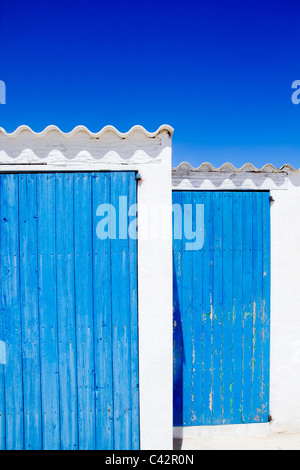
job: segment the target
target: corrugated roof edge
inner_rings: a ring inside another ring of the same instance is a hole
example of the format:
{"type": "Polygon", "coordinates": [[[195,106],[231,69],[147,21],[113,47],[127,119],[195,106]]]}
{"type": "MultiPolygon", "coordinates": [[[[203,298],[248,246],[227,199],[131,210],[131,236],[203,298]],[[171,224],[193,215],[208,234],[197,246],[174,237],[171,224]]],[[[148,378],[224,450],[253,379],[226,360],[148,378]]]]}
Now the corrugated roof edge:
{"type": "Polygon", "coordinates": [[[279,168],[277,168],[271,164],[267,164],[260,168],[261,169],[256,168],[252,163],[247,163],[240,168],[236,168],[235,166],[230,163],[225,163],[220,167],[218,168],[207,162],[202,163],[199,167],[195,168],[187,162],[182,162],[176,167],[172,168],[173,174],[176,173],[182,174],[190,172],[190,173],[205,172],[244,172],[267,173],[271,173],[294,172],[299,172],[300,169],[296,169],[290,165],[286,164],[279,168]]]}
{"type": "Polygon", "coordinates": [[[147,137],[151,138],[155,137],[162,132],[167,131],[171,137],[174,130],[170,125],[164,124],[159,127],[155,132],[151,132],[147,131],[144,127],[140,125],[136,125],[131,128],[128,132],[123,133],[117,130],[114,126],[108,125],[104,127],[98,132],[94,133],[92,132],[84,126],[79,126],[75,127],[71,132],[66,133],[60,130],[57,126],[53,125],[47,126],[44,130],[40,132],[36,132],[32,130],[29,126],[23,125],[18,127],[14,132],[10,133],[6,132],[3,128],[0,127],[0,132],[6,136],[15,138],[16,137],[23,132],[29,132],[39,137],[43,137],[49,133],[54,131],[59,133],[64,136],[71,137],[80,132],[84,132],[91,137],[95,138],[99,138],[108,131],[113,132],[119,137],[123,139],[128,137],[134,132],[141,132],[147,137]]]}

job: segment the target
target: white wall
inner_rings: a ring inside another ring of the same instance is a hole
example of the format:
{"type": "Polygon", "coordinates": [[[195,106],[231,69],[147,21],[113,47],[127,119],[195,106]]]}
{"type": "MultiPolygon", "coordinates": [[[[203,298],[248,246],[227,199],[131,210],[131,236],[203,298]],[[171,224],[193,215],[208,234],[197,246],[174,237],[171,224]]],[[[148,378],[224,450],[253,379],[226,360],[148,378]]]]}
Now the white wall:
{"type": "Polygon", "coordinates": [[[280,431],[287,432],[300,432],[300,174],[291,174],[288,180],[287,191],[272,190],[271,194],[275,201],[271,206],[271,353],[270,412],[273,419],[271,427],[274,432],[280,431]]]}
{"type": "Polygon", "coordinates": [[[157,233],[154,226],[160,224],[151,208],[156,205],[165,205],[168,209],[165,214],[164,226],[166,231],[154,238],[149,231],[149,236],[139,236],[138,248],[139,258],[138,274],[139,286],[139,334],[140,356],[140,409],[141,431],[141,449],[173,449],[173,438],[172,434],[173,422],[172,398],[173,394],[172,382],[173,376],[172,336],[173,332],[172,307],[172,219],[171,206],[172,202],[171,181],[171,155],[170,140],[166,134],[163,141],[163,148],[160,155],[163,162],[159,165],[140,165],[139,170],[143,179],[139,186],[138,196],[139,210],[139,234],[143,232],[144,228],[151,228],[152,233],[157,233]]]}

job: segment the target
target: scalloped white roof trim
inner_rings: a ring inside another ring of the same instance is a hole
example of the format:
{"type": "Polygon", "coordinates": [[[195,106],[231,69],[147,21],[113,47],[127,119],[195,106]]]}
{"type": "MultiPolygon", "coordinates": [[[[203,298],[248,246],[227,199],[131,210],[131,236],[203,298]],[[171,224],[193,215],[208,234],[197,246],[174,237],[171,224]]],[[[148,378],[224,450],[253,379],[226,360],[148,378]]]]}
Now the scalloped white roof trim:
{"type": "Polygon", "coordinates": [[[90,136],[90,137],[99,138],[107,132],[113,132],[119,137],[123,139],[128,137],[135,132],[139,132],[150,138],[156,137],[159,134],[164,131],[166,131],[172,136],[174,130],[170,125],[164,124],[159,127],[155,132],[151,132],[147,131],[144,127],[140,125],[136,125],[131,128],[128,132],[124,133],[120,132],[113,125],[108,125],[102,128],[99,132],[95,133],[92,132],[84,126],[80,125],[76,127],[71,131],[67,133],[61,131],[58,127],[54,125],[50,125],[46,127],[43,131],[39,132],[34,132],[29,126],[23,125],[18,127],[14,132],[10,133],[6,132],[3,128],[0,127],[0,133],[10,137],[16,137],[24,132],[29,132],[36,136],[42,137],[46,136],[49,132],[57,132],[66,137],[72,137],[78,133],[83,132],[90,136]]]}
{"type": "Polygon", "coordinates": [[[173,168],[173,173],[200,172],[246,172],[269,173],[296,172],[300,170],[295,168],[288,164],[284,165],[278,169],[274,165],[270,164],[265,165],[259,169],[252,164],[251,163],[247,163],[240,168],[236,168],[235,166],[230,163],[225,163],[220,167],[218,168],[207,162],[202,163],[199,167],[195,168],[187,162],[181,162],[177,167],[173,168]]]}

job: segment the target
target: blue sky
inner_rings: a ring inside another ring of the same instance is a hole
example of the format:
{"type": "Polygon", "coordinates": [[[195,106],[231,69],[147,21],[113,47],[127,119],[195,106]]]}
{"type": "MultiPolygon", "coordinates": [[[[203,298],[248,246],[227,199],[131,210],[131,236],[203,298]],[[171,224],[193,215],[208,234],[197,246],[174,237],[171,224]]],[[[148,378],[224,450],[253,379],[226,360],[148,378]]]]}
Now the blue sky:
{"type": "Polygon", "coordinates": [[[0,79],[5,81],[7,89],[7,105],[0,105],[0,126],[11,132],[23,123],[40,132],[49,124],[56,124],[65,132],[80,124],[87,126],[92,131],[99,131],[104,125],[111,124],[124,132],[134,125],[139,123],[152,132],[163,123],[171,124],[175,129],[173,141],[173,165],[185,160],[196,166],[207,160],[217,166],[228,160],[237,166],[249,161],[258,166],[270,162],[278,166],[288,162],[300,168],[300,105],[294,105],[291,100],[293,80],[300,80],[300,36],[297,3],[288,1],[265,1],[205,0],[178,2],[166,0],[162,2],[120,1],[111,2],[66,0],[49,2],[0,0],[0,79]]]}

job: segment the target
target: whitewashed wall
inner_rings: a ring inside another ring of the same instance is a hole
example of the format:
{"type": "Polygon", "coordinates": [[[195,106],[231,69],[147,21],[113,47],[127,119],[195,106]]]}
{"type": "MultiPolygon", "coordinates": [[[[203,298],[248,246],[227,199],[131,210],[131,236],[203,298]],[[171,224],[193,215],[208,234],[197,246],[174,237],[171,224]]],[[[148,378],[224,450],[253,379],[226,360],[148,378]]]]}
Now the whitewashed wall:
{"type": "Polygon", "coordinates": [[[300,173],[290,174],[287,180],[287,186],[285,191],[274,190],[270,191],[275,201],[271,206],[271,385],[271,415],[273,419],[271,426],[273,432],[300,432],[300,173]]]}
{"type": "Polygon", "coordinates": [[[65,134],[54,126],[47,127],[42,133],[37,134],[24,125],[12,134],[8,134],[0,128],[0,172],[45,171],[115,171],[120,170],[137,171],[142,178],[138,185],[138,294],[139,340],[140,410],[140,427],[141,449],[172,449],[173,442],[172,417],[172,224],[171,201],[171,138],[173,129],[165,124],[152,134],[137,125],[124,135],[109,125],[94,135],[82,126],[75,128],[71,133],[65,134]],[[149,224],[154,230],[159,222],[151,208],[153,204],[164,205],[167,209],[164,216],[164,233],[157,236],[140,238],[140,234],[146,233],[149,224]]]}
{"type": "Polygon", "coordinates": [[[274,201],[271,205],[271,348],[270,371],[270,413],[272,417],[272,422],[265,424],[253,424],[175,428],[174,436],[178,438],[191,438],[233,436],[253,436],[266,435],[280,432],[289,433],[300,432],[300,173],[292,170],[290,166],[284,166],[280,172],[271,165],[267,165],[259,171],[251,165],[247,165],[240,170],[236,170],[232,165],[226,164],[217,171],[209,164],[204,164],[197,170],[184,163],[173,170],[173,189],[192,190],[239,190],[243,189],[254,190],[269,190],[274,201]]]}

